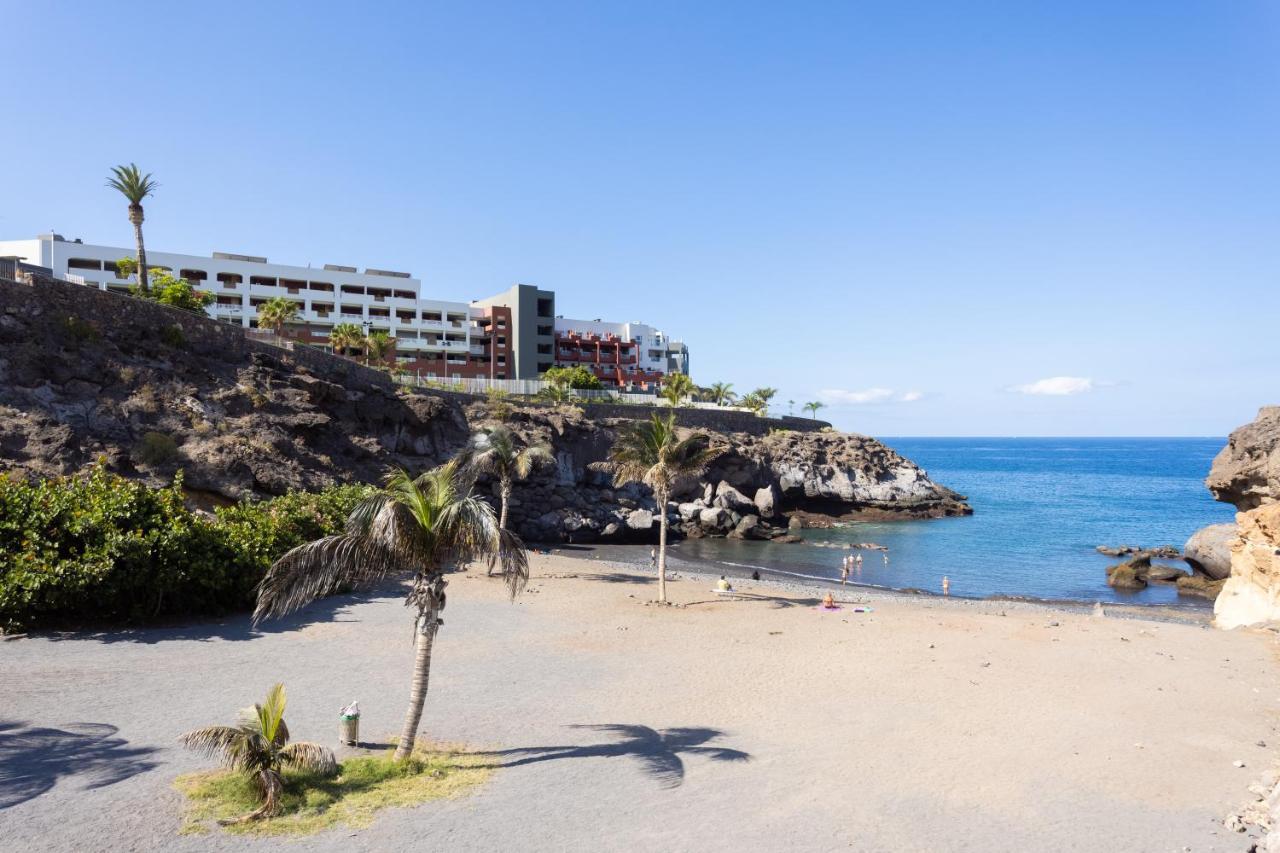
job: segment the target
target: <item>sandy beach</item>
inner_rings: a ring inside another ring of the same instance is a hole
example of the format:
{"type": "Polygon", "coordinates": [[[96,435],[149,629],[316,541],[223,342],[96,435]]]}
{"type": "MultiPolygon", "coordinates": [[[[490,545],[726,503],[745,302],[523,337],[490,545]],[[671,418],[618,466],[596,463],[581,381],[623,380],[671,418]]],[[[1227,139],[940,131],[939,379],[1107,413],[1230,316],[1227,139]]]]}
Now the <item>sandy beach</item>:
{"type": "MultiPolygon", "coordinates": [[[[617,565],[554,554],[533,556],[530,589],[513,605],[481,570],[454,576],[427,702],[423,735],[493,751],[502,768],[471,797],[386,812],[366,831],[339,830],[288,843],[291,850],[386,850],[421,844],[460,850],[701,850],[1244,851],[1251,840],[1221,827],[1223,816],[1249,798],[1247,787],[1272,765],[1277,735],[1277,643],[1272,632],[1215,632],[1202,622],[1104,615],[1012,602],[944,600],[843,589],[844,610],[821,613],[815,595],[770,583],[739,583],[740,597],[717,596],[711,578],[683,573],[669,585],[675,606],[654,606],[652,578],[617,565]]],[[[279,841],[177,835],[182,804],[172,779],[206,765],[174,744],[178,733],[226,718],[278,679],[289,685],[289,723],[297,738],[333,742],[338,707],[359,698],[366,741],[393,735],[403,714],[411,663],[409,618],[394,590],[377,595],[336,597],[255,633],[244,616],[208,624],[93,635],[39,636],[0,644],[0,839],[12,850],[235,850],[279,847],[279,841]]]]}

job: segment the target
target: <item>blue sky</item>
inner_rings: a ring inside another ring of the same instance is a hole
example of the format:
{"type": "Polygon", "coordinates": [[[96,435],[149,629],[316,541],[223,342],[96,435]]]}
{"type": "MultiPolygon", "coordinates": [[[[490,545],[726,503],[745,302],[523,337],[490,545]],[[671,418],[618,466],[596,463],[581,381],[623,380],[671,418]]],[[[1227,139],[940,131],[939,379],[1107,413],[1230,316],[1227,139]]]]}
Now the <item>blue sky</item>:
{"type": "Polygon", "coordinates": [[[469,300],[523,281],[554,289],[566,316],[647,321],[689,341],[695,381],[778,386],[780,401],[827,400],[823,415],[842,428],[884,435],[1222,435],[1280,397],[1280,5],[1274,2],[730,3],[82,4],[4,1],[9,131],[0,136],[0,235],[12,239],[55,228],[70,238],[129,245],[124,204],[102,184],[109,165],[136,160],[163,184],[147,208],[147,243],[160,250],[264,254],[281,263],[345,263],[413,271],[432,295],[469,300]],[[141,54],[129,49],[135,25],[144,27],[141,54]]]}

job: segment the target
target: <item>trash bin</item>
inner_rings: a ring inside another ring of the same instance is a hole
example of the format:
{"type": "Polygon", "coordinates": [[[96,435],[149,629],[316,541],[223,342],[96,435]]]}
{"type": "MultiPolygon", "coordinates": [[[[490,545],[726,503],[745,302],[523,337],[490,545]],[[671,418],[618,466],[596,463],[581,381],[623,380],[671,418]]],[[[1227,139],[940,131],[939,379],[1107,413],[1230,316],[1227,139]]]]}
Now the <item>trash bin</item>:
{"type": "Polygon", "coordinates": [[[357,703],[353,702],[340,712],[340,721],[339,742],[348,745],[357,745],[359,741],[359,725],[360,715],[357,703]]]}

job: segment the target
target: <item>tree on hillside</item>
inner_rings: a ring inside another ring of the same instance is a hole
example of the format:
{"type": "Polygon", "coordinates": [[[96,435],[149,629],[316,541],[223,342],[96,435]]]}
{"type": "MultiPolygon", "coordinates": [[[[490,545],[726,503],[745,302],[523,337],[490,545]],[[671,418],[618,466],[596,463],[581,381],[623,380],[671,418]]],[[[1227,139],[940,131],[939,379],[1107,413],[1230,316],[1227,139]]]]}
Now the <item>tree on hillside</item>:
{"type": "Polygon", "coordinates": [[[142,201],[153,194],[158,185],[150,173],[143,175],[135,164],[121,165],[112,167],[112,177],[107,181],[107,186],[115,189],[128,199],[128,217],[134,228],[137,256],[136,260],[140,291],[143,296],[148,296],[150,291],[148,277],[148,272],[142,226],[144,219],[144,212],[142,201]]]}
{"type": "Polygon", "coordinates": [[[751,392],[761,403],[760,413],[767,417],[769,404],[771,400],[777,393],[777,389],[766,386],[758,388],[751,392]]]}
{"type": "Polygon", "coordinates": [[[363,342],[363,335],[359,326],[353,323],[341,323],[334,326],[329,335],[329,341],[335,353],[346,356],[348,350],[360,348],[363,342]]]}
{"type": "Polygon", "coordinates": [[[635,422],[621,431],[610,452],[610,460],[614,467],[616,485],[641,481],[653,490],[659,518],[658,573],[658,601],[666,602],[666,584],[665,571],[668,522],[667,511],[672,489],[679,477],[700,474],[717,453],[709,448],[709,437],[702,433],[694,433],[682,440],[678,436],[675,424],[675,411],[664,416],[655,413],[650,420],[635,422]]]}
{"type": "Polygon", "coordinates": [[[696,386],[688,375],[680,373],[673,373],[665,377],[660,394],[670,406],[675,407],[692,394],[696,386]]]}
{"type": "Polygon", "coordinates": [[[364,339],[364,344],[366,355],[366,365],[371,360],[376,363],[383,363],[396,344],[395,339],[390,337],[388,333],[377,330],[364,339]]]}
{"type": "Polygon", "coordinates": [[[286,324],[297,321],[299,314],[297,304],[293,301],[284,297],[275,297],[258,307],[258,323],[260,328],[272,329],[277,335],[281,335],[286,324]]]}
{"type": "Polygon", "coordinates": [[[732,383],[716,382],[709,389],[711,401],[717,405],[722,407],[730,404],[734,402],[735,396],[732,390],[733,386],[732,383]]]}
{"type": "MultiPolygon", "coordinates": [[[[153,267],[149,270],[148,279],[150,283],[148,292],[143,292],[140,284],[130,285],[130,295],[173,307],[198,313],[203,313],[206,306],[216,299],[212,293],[198,290],[186,279],[174,277],[169,270],[161,267],[153,267]]],[[[117,274],[128,279],[137,272],[137,263],[133,258],[125,257],[115,261],[117,274]]]]}
{"type": "Polygon", "coordinates": [[[545,381],[553,384],[561,384],[573,389],[586,390],[600,390],[603,386],[599,378],[582,365],[576,365],[572,367],[552,367],[545,371],[541,378],[545,381]]]}
{"type": "Polygon", "coordinates": [[[288,767],[330,776],[337,772],[337,762],[333,752],[325,746],[307,742],[290,742],[289,730],[283,719],[286,703],[286,696],[283,684],[276,684],[268,693],[266,702],[242,709],[236,726],[212,726],[188,732],[179,738],[182,745],[211,757],[218,757],[228,769],[239,772],[249,777],[263,804],[259,808],[239,818],[219,822],[225,825],[241,823],[279,814],[284,787],[282,769],[288,767]]]}
{"type": "Polygon", "coordinates": [[[819,410],[825,407],[824,403],[817,401],[813,401],[804,404],[803,409],[811,413],[811,417],[815,419],[819,410]]]}
{"type": "Polygon", "coordinates": [[[499,525],[503,530],[507,529],[508,507],[514,481],[526,479],[538,464],[554,462],[554,457],[547,445],[532,445],[521,448],[517,446],[514,434],[506,426],[497,426],[473,435],[468,446],[470,462],[477,472],[492,474],[498,478],[500,504],[499,525]]]}
{"type": "Polygon", "coordinates": [[[499,562],[513,601],[528,579],[527,555],[518,537],[500,528],[490,505],[473,493],[474,473],[457,458],[413,478],[401,469],[391,474],[382,490],[358,504],[348,518],[345,532],[294,548],[274,563],[259,585],[253,623],[290,613],[319,598],[342,589],[368,589],[392,576],[410,573],[411,585],[406,602],[414,611],[415,657],[409,705],[395,755],[397,761],[407,758],[413,750],[428,686],[434,642],[445,605],[446,572],[481,558],[499,562]]]}
{"type": "Polygon", "coordinates": [[[758,416],[762,415],[766,408],[766,404],[764,400],[760,398],[756,391],[752,391],[738,400],[738,405],[752,412],[758,416]]]}

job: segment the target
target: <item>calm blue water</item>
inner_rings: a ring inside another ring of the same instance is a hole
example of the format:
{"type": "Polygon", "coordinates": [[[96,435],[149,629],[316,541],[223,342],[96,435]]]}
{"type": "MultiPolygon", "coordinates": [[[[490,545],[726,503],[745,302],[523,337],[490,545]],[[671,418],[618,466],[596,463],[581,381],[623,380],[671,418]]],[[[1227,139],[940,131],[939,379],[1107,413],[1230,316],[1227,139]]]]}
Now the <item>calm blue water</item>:
{"type": "Polygon", "coordinates": [[[788,545],[708,539],[682,542],[675,553],[682,557],[838,579],[843,552],[820,544],[841,546],[846,542],[875,542],[890,548],[887,566],[879,553],[865,550],[861,575],[850,580],[881,586],[939,591],[942,575],[950,576],[952,595],[975,596],[1005,595],[1150,604],[1198,603],[1178,596],[1172,586],[1153,585],[1137,593],[1116,592],[1105,585],[1105,566],[1117,561],[1094,552],[1099,544],[1176,545],[1179,549],[1192,532],[1207,524],[1233,520],[1233,507],[1213,501],[1203,483],[1215,454],[1225,445],[1225,439],[1128,438],[1124,439],[901,438],[884,441],[926,469],[934,480],[967,495],[975,513],[972,517],[887,523],[857,523],[833,530],[805,530],[806,545],[788,545]]]}

